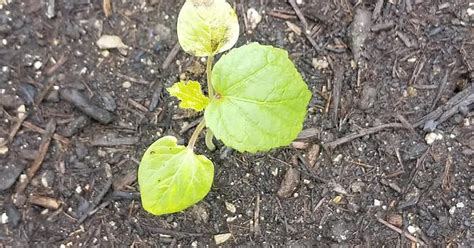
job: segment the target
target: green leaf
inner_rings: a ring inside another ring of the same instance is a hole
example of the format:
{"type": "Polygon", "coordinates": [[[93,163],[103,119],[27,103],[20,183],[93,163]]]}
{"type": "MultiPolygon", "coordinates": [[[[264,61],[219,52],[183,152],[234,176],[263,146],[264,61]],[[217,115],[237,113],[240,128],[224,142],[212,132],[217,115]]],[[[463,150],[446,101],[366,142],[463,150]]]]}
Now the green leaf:
{"type": "Polygon", "coordinates": [[[152,144],[145,153],[141,161],[138,172],[138,178],[143,208],[147,211],[153,214],[158,215],[173,213],[181,211],[193,205],[203,199],[209,192],[213,181],[214,171],[214,167],[212,162],[204,156],[200,155],[195,155],[191,149],[177,144],[176,138],[171,136],[165,136],[152,144]]]}
{"type": "Polygon", "coordinates": [[[241,152],[247,151],[249,152],[266,151],[273,148],[288,145],[295,139],[301,130],[311,95],[306,84],[292,62],[289,59],[286,51],[274,47],[261,45],[257,43],[253,43],[232,50],[218,61],[213,69],[212,78],[216,95],[211,100],[205,111],[205,119],[207,127],[211,129],[215,136],[225,144],[241,152]]]}
{"type": "Polygon", "coordinates": [[[201,111],[207,106],[209,102],[209,98],[205,96],[202,92],[200,83],[195,81],[181,81],[176,83],[171,87],[167,88],[167,91],[173,96],[177,97],[181,101],[179,105],[182,108],[187,109],[185,108],[193,109],[197,111],[201,111]]]}
{"type": "Polygon", "coordinates": [[[177,30],[179,42],[182,48],[189,54],[197,56],[210,56],[228,50],[234,46],[239,36],[239,26],[237,16],[231,5],[224,0],[187,0],[179,13],[177,25],[177,30]]]}

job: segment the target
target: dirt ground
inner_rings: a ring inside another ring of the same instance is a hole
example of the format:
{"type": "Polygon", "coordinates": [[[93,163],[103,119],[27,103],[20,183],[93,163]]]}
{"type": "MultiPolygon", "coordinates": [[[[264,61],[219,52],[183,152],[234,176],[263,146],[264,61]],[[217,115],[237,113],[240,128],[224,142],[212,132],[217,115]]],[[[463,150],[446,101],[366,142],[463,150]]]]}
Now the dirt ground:
{"type": "Polygon", "coordinates": [[[225,239],[224,246],[282,247],[416,247],[471,247],[474,243],[473,228],[474,84],[474,3],[467,0],[376,0],[286,1],[268,0],[230,1],[236,8],[241,24],[241,35],[236,47],[254,41],[287,49],[313,93],[303,133],[292,146],[258,154],[240,154],[218,143],[218,151],[208,152],[201,138],[197,146],[198,152],[212,158],[216,167],[215,182],[209,195],[197,205],[179,214],[158,217],[148,214],[141,208],[136,177],[139,160],[147,146],[163,135],[174,135],[184,144],[201,116],[177,109],[177,101],[163,89],[180,79],[193,79],[204,83],[205,61],[185,54],[177,44],[176,18],[183,1],[146,0],[132,1],[112,1],[113,12],[106,18],[101,0],[0,1],[0,50],[0,247],[162,247],[216,246],[216,240],[225,239]],[[129,48],[100,50],[95,42],[104,34],[119,36],[129,48]]]}

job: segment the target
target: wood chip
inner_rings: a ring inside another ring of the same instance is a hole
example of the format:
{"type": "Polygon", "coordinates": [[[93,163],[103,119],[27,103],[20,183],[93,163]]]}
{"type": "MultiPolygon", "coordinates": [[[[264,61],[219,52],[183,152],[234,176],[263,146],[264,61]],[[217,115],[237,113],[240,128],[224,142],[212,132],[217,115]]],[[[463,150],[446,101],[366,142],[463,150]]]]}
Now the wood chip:
{"type": "Polygon", "coordinates": [[[112,7],[111,0],[103,0],[103,4],[102,5],[104,13],[106,17],[110,17],[112,14],[112,7]]]}
{"type": "Polygon", "coordinates": [[[291,196],[292,194],[296,189],[299,183],[300,179],[300,173],[297,169],[293,168],[289,168],[286,173],[282,181],[279,189],[277,193],[277,195],[281,198],[287,198],[291,196]]]}
{"type": "Polygon", "coordinates": [[[216,245],[219,245],[224,243],[229,240],[232,236],[232,234],[230,233],[226,233],[224,234],[219,234],[214,236],[214,238],[216,245]]]}
{"type": "Polygon", "coordinates": [[[29,200],[32,204],[36,205],[52,210],[57,210],[61,206],[61,202],[58,200],[50,197],[44,196],[34,195],[30,195],[29,200]]]}
{"type": "Polygon", "coordinates": [[[312,169],[315,165],[320,153],[320,148],[319,144],[313,144],[310,148],[308,152],[307,153],[308,162],[312,169]]]}

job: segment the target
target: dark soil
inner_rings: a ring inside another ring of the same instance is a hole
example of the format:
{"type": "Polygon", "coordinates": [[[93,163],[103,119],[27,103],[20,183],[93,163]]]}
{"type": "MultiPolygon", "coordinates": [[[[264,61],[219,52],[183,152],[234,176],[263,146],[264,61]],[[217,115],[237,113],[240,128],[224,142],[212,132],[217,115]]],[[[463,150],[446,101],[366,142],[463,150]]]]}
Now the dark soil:
{"type": "Polygon", "coordinates": [[[474,7],[468,0],[319,1],[303,0],[299,6],[308,24],[309,34],[304,33],[304,24],[287,1],[265,0],[233,1],[241,21],[241,35],[237,46],[254,41],[287,49],[314,94],[305,125],[305,136],[289,147],[259,154],[240,154],[218,144],[218,151],[209,152],[200,138],[197,151],[213,159],[216,169],[214,185],[208,196],[200,203],[182,213],[158,217],[148,214],[141,208],[136,180],[136,171],[144,149],[162,135],[174,135],[183,143],[188,140],[200,116],[178,109],[176,100],[163,89],[180,79],[192,79],[204,82],[204,61],[186,54],[176,46],[176,18],[183,1],[140,0],[136,1],[113,1],[113,15],[105,17],[100,0],[82,0],[44,1],[13,1],[0,10],[0,137],[0,225],[0,247],[29,247],[44,246],[99,247],[215,246],[215,235],[231,233],[231,237],[223,245],[319,247],[414,247],[414,241],[433,247],[470,247],[473,243],[473,193],[474,119],[473,115],[474,7]],[[101,51],[95,43],[102,34],[118,35],[130,49],[101,51]],[[253,31],[248,8],[256,9],[264,18],[253,31]],[[361,132],[360,136],[343,143],[329,143],[354,132],[361,132]],[[55,2],[54,17],[48,19],[48,6],[42,2],[55,2]],[[25,106],[26,119],[15,134],[15,129],[24,114],[21,106],[25,106]],[[368,133],[366,128],[395,123],[368,133]],[[400,234],[388,227],[387,223],[405,232],[400,234]],[[451,109],[450,118],[437,117],[451,109]],[[35,175],[29,183],[25,175],[35,175]],[[40,164],[37,173],[30,168],[40,164]],[[465,100],[453,103],[457,96],[465,100]],[[437,109],[435,115],[425,116],[437,109]]]}

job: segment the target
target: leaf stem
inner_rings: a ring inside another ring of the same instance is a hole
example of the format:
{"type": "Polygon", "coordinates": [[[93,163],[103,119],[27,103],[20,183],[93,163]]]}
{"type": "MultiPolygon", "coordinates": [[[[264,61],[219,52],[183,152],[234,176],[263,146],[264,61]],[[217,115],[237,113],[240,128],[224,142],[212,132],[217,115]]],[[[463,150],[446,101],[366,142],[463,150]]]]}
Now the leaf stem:
{"type": "Polygon", "coordinates": [[[192,150],[193,150],[196,142],[198,138],[200,133],[201,133],[205,126],[205,120],[203,119],[198,125],[194,131],[190,139],[187,147],[192,150]]]}
{"type": "Polygon", "coordinates": [[[206,73],[207,71],[207,76],[208,92],[209,98],[213,99],[212,98],[214,95],[214,91],[212,82],[211,78],[212,72],[212,67],[214,60],[214,56],[212,55],[210,56],[208,56],[207,62],[206,73]]]}
{"type": "Polygon", "coordinates": [[[208,127],[206,131],[205,142],[207,147],[210,151],[214,151],[216,148],[216,147],[213,142],[213,133],[208,127]]]}

